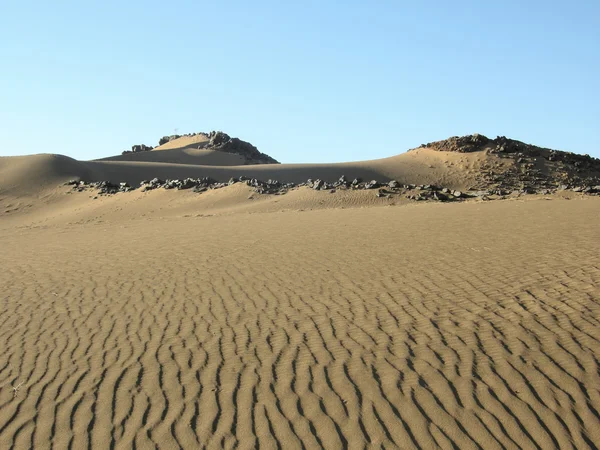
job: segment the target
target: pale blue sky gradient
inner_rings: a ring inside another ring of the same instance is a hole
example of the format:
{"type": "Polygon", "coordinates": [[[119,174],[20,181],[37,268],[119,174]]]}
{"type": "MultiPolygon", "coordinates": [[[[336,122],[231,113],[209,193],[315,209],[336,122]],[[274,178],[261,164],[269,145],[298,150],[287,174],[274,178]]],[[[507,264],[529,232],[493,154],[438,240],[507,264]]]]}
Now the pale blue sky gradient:
{"type": "Polygon", "coordinates": [[[342,2],[312,1],[56,1],[0,0],[0,155],[58,153],[84,160],[113,155],[139,142],[155,146],[162,135],[219,129],[248,141],[282,162],[330,162],[371,159],[395,155],[422,143],[477,132],[493,137],[502,135],[543,146],[600,156],[600,1],[350,1],[342,2]]]}

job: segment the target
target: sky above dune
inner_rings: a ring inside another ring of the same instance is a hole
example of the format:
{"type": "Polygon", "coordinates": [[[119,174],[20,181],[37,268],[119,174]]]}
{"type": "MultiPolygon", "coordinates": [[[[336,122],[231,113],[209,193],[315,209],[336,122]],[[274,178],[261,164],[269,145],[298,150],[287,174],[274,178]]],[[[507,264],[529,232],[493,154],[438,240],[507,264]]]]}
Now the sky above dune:
{"type": "Polygon", "coordinates": [[[395,155],[426,142],[477,132],[492,137],[503,135],[537,145],[600,156],[600,3],[596,1],[428,1],[424,2],[230,1],[89,1],[83,2],[7,0],[0,3],[0,85],[0,156],[39,153],[60,153],[79,159],[91,159],[117,154],[135,144],[157,145],[160,136],[218,129],[250,142],[282,162],[330,162],[371,159],[395,155]]]}

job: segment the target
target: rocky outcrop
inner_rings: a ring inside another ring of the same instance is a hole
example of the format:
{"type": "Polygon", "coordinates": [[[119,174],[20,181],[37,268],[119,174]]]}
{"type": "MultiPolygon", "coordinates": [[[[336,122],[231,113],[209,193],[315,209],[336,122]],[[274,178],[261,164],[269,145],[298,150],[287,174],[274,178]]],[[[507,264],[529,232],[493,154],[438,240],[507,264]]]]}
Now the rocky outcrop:
{"type": "Polygon", "coordinates": [[[236,138],[232,138],[228,135],[220,131],[212,131],[207,135],[210,139],[208,144],[205,148],[213,150],[236,154],[245,158],[247,164],[279,164],[279,162],[273,158],[261,152],[254,146],[248,142],[236,138]]]}
{"type": "Polygon", "coordinates": [[[440,151],[460,152],[463,153],[478,151],[483,150],[484,147],[489,144],[490,139],[480,134],[475,134],[467,136],[459,137],[455,136],[442,141],[439,141],[423,144],[418,148],[429,148],[440,151]]]}
{"type": "Polygon", "coordinates": [[[225,152],[240,155],[245,159],[245,163],[249,165],[256,164],[280,164],[277,160],[261,152],[254,146],[248,142],[236,138],[232,138],[226,133],[219,131],[212,131],[209,133],[193,133],[182,135],[163,136],[159,141],[159,146],[183,137],[200,135],[208,139],[208,142],[203,142],[198,145],[198,149],[205,149],[225,152]]]}
{"type": "Polygon", "coordinates": [[[136,153],[141,152],[150,151],[154,148],[152,146],[148,146],[144,144],[137,144],[139,145],[134,145],[131,147],[131,151],[126,150],[121,153],[123,154],[136,153]]]}
{"type": "Polygon", "coordinates": [[[560,186],[588,188],[600,185],[600,159],[589,156],[535,146],[501,136],[491,140],[483,135],[475,134],[470,136],[454,137],[444,140],[421,145],[419,148],[427,148],[437,151],[458,152],[462,153],[485,152],[510,162],[501,170],[484,164],[481,168],[477,185],[473,188],[507,191],[518,190],[532,192],[539,192],[545,190],[557,190],[560,186]]]}

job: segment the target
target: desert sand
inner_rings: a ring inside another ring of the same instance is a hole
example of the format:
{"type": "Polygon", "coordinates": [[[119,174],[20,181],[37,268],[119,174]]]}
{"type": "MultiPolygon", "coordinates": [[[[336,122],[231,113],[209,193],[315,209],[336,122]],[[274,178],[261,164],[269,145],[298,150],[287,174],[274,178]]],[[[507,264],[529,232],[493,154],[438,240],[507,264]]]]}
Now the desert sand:
{"type": "Polygon", "coordinates": [[[410,448],[431,449],[598,448],[600,437],[600,197],[572,193],[519,196],[502,200],[453,203],[412,202],[396,198],[377,198],[372,191],[330,193],[303,187],[280,196],[260,195],[241,183],[201,194],[185,191],[136,191],[95,198],[92,192],[73,192],[62,183],[73,177],[135,182],[155,176],[250,176],[296,180],[340,177],[395,178],[407,183],[442,183],[457,189],[471,185],[483,166],[500,168],[508,162],[485,153],[452,153],[421,149],[382,160],[326,165],[233,165],[237,156],[174,145],[166,149],[100,161],[79,161],[55,154],[0,158],[0,448],[162,448],[410,448]]]}

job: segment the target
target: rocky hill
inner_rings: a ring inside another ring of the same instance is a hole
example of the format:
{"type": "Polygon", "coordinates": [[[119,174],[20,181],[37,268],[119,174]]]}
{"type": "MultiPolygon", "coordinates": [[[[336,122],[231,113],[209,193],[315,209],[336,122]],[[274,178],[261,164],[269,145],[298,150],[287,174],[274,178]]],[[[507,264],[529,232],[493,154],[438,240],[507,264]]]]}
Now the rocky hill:
{"type": "Polygon", "coordinates": [[[484,152],[490,156],[488,166],[481,167],[476,188],[494,191],[511,191],[518,189],[528,192],[538,192],[542,190],[557,190],[571,189],[582,192],[592,191],[600,185],[600,159],[589,156],[535,146],[501,136],[491,139],[479,134],[460,137],[452,137],[448,139],[424,144],[419,147],[441,152],[450,152],[467,153],[484,152]],[[508,164],[502,164],[500,171],[497,165],[493,164],[498,157],[508,164]]]}

